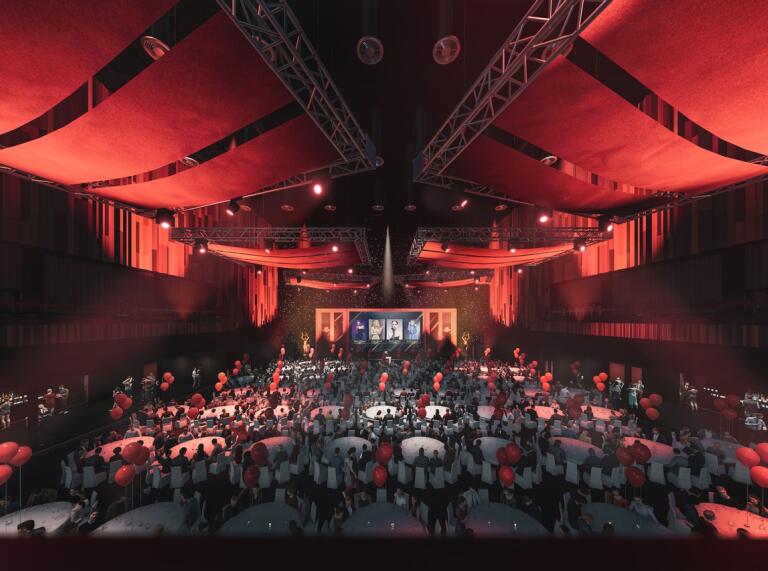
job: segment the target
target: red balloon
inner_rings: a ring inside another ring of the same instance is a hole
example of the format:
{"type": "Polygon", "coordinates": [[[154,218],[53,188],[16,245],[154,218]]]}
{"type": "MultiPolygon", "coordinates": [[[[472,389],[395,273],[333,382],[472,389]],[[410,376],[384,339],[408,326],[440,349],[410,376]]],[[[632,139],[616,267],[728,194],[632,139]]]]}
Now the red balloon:
{"type": "Polygon", "coordinates": [[[136,474],[135,468],[132,464],[128,464],[120,467],[115,474],[115,483],[122,487],[126,487],[131,484],[136,474]]]}
{"type": "Polygon", "coordinates": [[[149,458],[150,450],[145,446],[141,446],[134,460],[133,464],[137,466],[142,466],[146,464],[149,458]]]}
{"type": "Polygon", "coordinates": [[[204,398],[201,393],[194,393],[190,398],[191,403],[195,406],[199,406],[198,402],[203,402],[204,398]]]}
{"type": "Polygon", "coordinates": [[[18,452],[19,446],[16,442],[5,442],[0,445],[0,463],[9,463],[16,454],[18,452]]]}
{"type": "Polygon", "coordinates": [[[223,384],[220,382],[216,382],[218,383],[215,383],[214,387],[217,392],[221,392],[223,389],[223,384]]]}
{"type": "Polygon", "coordinates": [[[728,406],[735,409],[741,402],[741,400],[739,396],[734,394],[730,394],[725,397],[726,402],[728,406]]]}
{"type": "Polygon", "coordinates": [[[430,401],[430,399],[429,395],[425,394],[423,394],[420,398],[420,402],[422,407],[424,407],[428,405],[430,401]]]}
{"type": "Polygon", "coordinates": [[[238,376],[240,372],[240,369],[238,368],[234,368],[232,371],[232,375],[234,376],[238,376]]]}
{"type": "Polygon", "coordinates": [[[646,481],[646,477],[644,473],[638,468],[633,466],[625,467],[625,475],[630,485],[634,488],[638,488],[643,486],[646,481]]]}
{"type": "Polygon", "coordinates": [[[240,360],[236,360],[234,363],[234,367],[238,369],[242,367],[242,364],[240,360]]]}
{"type": "Polygon", "coordinates": [[[548,383],[544,382],[542,385],[542,391],[545,393],[550,393],[551,389],[551,385],[548,383]]]}
{"type": "Polygon", "coordinates": [[[547,383],[547,380],[545,376],[543,375],[541,375],[539,381],[540,379],[540,383],[543,384],[547,383]]]}
{"type": "Polygon", "coordinates": [[[393,453],[393,449],[391,445],[387,443],[383,443],[377,450],[376,455],[376,460],[381,466],[387,465],[392,457],[393,453]]]}
{"type": "Polygon", "coordinates": [[[5,484],[10,478],[12,474],[12,467],[4,464],[0,464],[0,485],[5,484]]]}
{"type": "Polygon", "coordinates": [[[120,419],[123,415],[123,409],[118,406],[116,406],[111,409],[110,413],[110,417],[114,420],[116,421],[120,419]]]}
{"type": "Polygon", "coordinates": [[[386,389],[386,384],[382,382],[381,381],[378,386],[380,392],[384,392],[386,389]]]}
{"type": "Polygon", "coordinates": [[[260,470],[259,466],[253,465],[247,468],[243,474],[243,481],[247,488],[251,488],[255,487],[259,480],[260,474],[260,470]]]}
{"type": "Polygon", "coordinates": [[[652,403],[650,399],[645,397],[644,397],[639,400],[639,402],[640,406],[645,410],[652,407],[652,403]]]}
{"type": "Polygon", "coordinates": [[[119,403],[118,401],[118,406],[125,411],[132,407],[133,402],[131,398],[126,396],[126,397],[122,399],[119,403]]]}
{"type": "Polygon", "coordinates": [[[173,376],[172,375],[168,381],[169,384],[173,384],[175,381],[175,377],[173,376]]]}
{"type": "Polygon", "coordinates": [[[139,454],[142,447],[138,442],[132,442],[123,448],[121,452],[121,456],[124,461],[131,464],[135,464],[135,461],[139,454]]]}
{"type": "Polygon", "coordinates": [[[755,450],[759,457],[760,457],[761,463],[768,464],[768,442],[764,442],[756,445],[755,450]]]}
{"type": "Polygon", "coordinates": [[[496,451],[496,457],[499,464],[503,466],[508,465],[510,461],[506,453],[506,447],[499,447],[496,451]]]}
{"type": "Polygon", "coordinates": [[[608,380],[608,376],[607,373],[603,372],[599,372],[598,376],[601,382],[605,382],[608,380]]]}
{"type": "Polygon", "coordinates": [[[508,459],[511,464],[516,464],[521,458],[521,450],[517,444],[511,442],[505,446],[505,452],[508,459]]]}
{"type": "Polygon", "coordinates": [[[649,408],[645,410],[645,413],[648,419],[652,421],[656,421],[659,418],[660,414],[658,410],[654,408],[649,408]]]}
{"type": "Polygon", "coordinates": [[[275,391],[277,390],[278,386],[277,384],[273,382],[274,383],[270,383],[269,387],[270,391],[274,392],[275,391]]]}
{"type": "Polygon", "coordinates": [[[768,488],[768,467],[760,466],[754,466],[750,468],[750,475],[752,479],[755,484],[762,488],[768,488]]]}
{"type": "Polygon", "coordinates": [[[433,385],[433,389],[435,392],[439,392],[441,387],[440,384],[441,383],[435,382],[433,385]]]}
{"type": "Polygon", "coordinates": [[[217,376],[218,380],[222,383],[226,382],[227,378],[226,374],[223,372],[219,372],[217,376]]]}
{"type": "Polygon", "coordinates": [[[650,401],[654,408],[658,408],[663,402],[663,399],[660,394],[654,393],[649,396],[650,401]]]}
{"type": "Polygon", "coordinates": [[[439,383],[440,382],[441,382],[443,378],[443,374],[442,372],[438,372],[439,373],[436,373],[435,377],[439,383]]]}
{"type": "Polygon", "coordinates": [[[384,466],[378,465],[373,469],[372,476],[373,481],[377,487],[382,487],[386,484],[388,475],[387,470],[384,466]]]}
{"type": "Polygon", "coordinates": [[[190,407],[185,414],[189,417],[188,418],[193,420],[197,417],[199,413],[199,409],[198,408],[193,406],[194,407],[190,407]]]}
{"type": "Polygon", "coordinates": [[[730,408],[726,408],[721,413],[724,418],[729,421],[733,421],[737,419],[738,417],[738,412],[735,410],[730,408]]]}
{"type": "Polygon", "coordinates": [[[634,458],[632,454],[628,448],[624,447],[618,447],[615,453],[616,457],[621,464],[625,466],[630,466],[634,462],[634,458]]]}
{"type": "Polygon", "coordinates": [[[600,377],[598,375],[594,375],[592,379],[594,384],[600,383],[601,381],[600,377]]]}
{"type": "Polygon", "coordinates": [[[388,379],[388,373],[386,372],[382,372],[380,377],[380,381],[386,383],[386,382],[388,379]]]}
{"type": "Polygon", "coordinates": [[[499,479],[504,486],[505,487],[511,487],[515,480],[515,473],[513,469],[509,466],[501,466],[499,469],[499,479]]]}
{"type": "Polygon", "coordinates": [[[550,372],[546,372],[544,376],[546,378],[547,382],[551,382],[553,378],[553,374],[550,372]]]}
{"type": "Polygon", "coordinates": [[[32,455],[32,448],[25,446],[20,446],[18,450],[14,456],[10,461],[11,466],[20,467],[28,462],[32,455]]]}
{"type": "Polygon", "coordinates": [[[261,442],[257,442],[251,447],[250,452],[251,457],[255,463],[259,466],[267,466],[269,458],[269,453],[268,449],[265,444],[261,442]]]}
{"type": "Polygon", "coordinates": [[[713,402],[713,404],[714,408],[718,411],[722,411],[727,408],[727,404],[725,400],[726,399],[719,398],[715,398],[713,402]]]}
{"type": "Polygon", "coordinates": [[[746,447],[739,447],[736,452],[736,456],[737,460],[745,466],[751,468],[760,464],[760,457],[756,451],[750,448],[746,447]]]}
{"type": "Polygon", "coordinates": [[[169,381],[172,376],[172,373],[170,372],[165,372],[162,377],[164,381],[169,381]]]}
{"type": "Polygon", "coordinates": [[[169,390],[170,385],[167,382],[163,382],[159,384],[161,391],[165,392],[168,390],[169,390]]]}
{"type": "Polygon", "coordinates": [[[425,418],[427,414],[426,409],[423,407],[422,407],[418,409],[417,414],[420,418],[425,418]]]}
{"type": "Polygon", "coordinates": [[[637,441],[630,447],[630,451],[636,462],[640,464],[644,464],[650,461],[652,454],[650,449],[644,444],[637,441]]]}
{"type": "Polygon", "coordinates": [[[606,387],[604,383],[600,382],[599,381],[596,385],[597,390],[600,392],[604,392],[606,387]]]}

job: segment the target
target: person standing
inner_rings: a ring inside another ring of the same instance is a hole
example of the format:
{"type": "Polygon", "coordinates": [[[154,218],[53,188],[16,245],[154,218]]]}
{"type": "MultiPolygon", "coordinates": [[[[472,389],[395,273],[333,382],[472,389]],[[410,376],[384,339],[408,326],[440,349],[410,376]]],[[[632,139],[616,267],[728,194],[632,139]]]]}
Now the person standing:
{"type": "Polygon", "coordinates": [[[617,376],[611,384],[610,388],[611,400],[611,404],[612,408],[616,409],[620,408],[622,399],[622,392],[624,385],[624,383],[621,378],[617,376]]]}
{"type": "Polygon", "coordinates": [[[60,410],[61,413],[66,414],[68,407],[68,402],[70,391],[67,387],[62,384],[58,388],[58,392],[57,397],[59,398],[60,410]]]}
{"type": "Polygon", "coordinates": [[[192,389],[196,389],[199,388],[201,381],[201,371],[199,367],[194,367],[192,373],[192,389]]]}

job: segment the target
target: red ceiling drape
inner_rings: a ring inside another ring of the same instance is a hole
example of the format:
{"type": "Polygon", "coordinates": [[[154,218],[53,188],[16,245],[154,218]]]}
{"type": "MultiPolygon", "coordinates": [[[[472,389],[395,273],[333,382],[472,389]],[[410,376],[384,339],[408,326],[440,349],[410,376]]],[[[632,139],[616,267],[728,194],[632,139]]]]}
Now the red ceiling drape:
{"type": "Polygon", "coordinates": [[[302,279],[300,283],[296,281],[296,278],[290,278],[287,285],[302,287],[306,287],[312,289],[335,290],[344,290],[365,289],[368,284],[364,282],[339,282],[335,283],[327,281],[308,279],[302,279]]]}
{"type": "Polygon", "coordinates": [[[359,256],[354,244],[339,244],[339,252],[333,252],[331,244],[306,248],[295,248],[273,249],[268,254],[264,248],[250,248],[211,243],[208,251],[235,261],[250,263],[265,266],[292,269],[318,269],[352,265],[360,263],[359,256]]]}
{"type": "Polygon", "coordinates": [[[538,262],[563,253],[573,248],[573,244],[564,244],[553,246],[525,248],[519,248],[515,254],[503,249],[486,248],[449,244],[450,251],[447,253],[443,252],[441,243],[436,242],[426,242],[417,260],[444,267],[468,269],[492,269],[500,267],[528,264],[538,262]]]}
{"type": "Polygon", "coordinates": [[[490,277],[486,276],[479,276],[476,284],[474,278],[470,278],[455,280],[449,280],[441,282],[437,281],[413,281],[406,284],[408,287],[419,288],[454,288],[475,285],[481,285],[490,283],[490,277]]]}

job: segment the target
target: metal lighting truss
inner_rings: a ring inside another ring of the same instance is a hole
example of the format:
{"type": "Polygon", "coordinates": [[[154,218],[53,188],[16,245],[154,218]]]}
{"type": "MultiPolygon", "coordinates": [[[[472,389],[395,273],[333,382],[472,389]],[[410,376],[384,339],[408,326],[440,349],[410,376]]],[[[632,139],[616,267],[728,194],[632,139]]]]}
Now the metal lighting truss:
{"type": "Polygon", "coordinates": [[[426,242],[453,243],[486,244],[493,240],[506,241],[514,241],[521,246],[542,246],[555,245],[582,239],[587,246],[604,240],[610,237],[610,233],[601,231],[595,227],[554,227],[550,228],[540,227],[487,227],[418,227],[409,252],[408,264],[412,265],[417,263],[418,258],[426,242]]]}
{"type": "MultiPolygon", "coordinates": [[[[218,4],[243,34],[319,128],[342,157],[340,161],[325,170],[332,178],[376,169],[376,149],[372,141],[361,128],[301,27],[297,18],[285,0],[217,0],[218,4]]],[[[254,194],[295,187],[310,182],[312,173],[305,173],[273,185],[254,194]]]]}
{"type": "Polygon", "coordinates": [[[494,276],[493,270],[475,270],[473,274],[466,270],[439,270],[431,269],[429,275],[425,272],[409,274],[394,275],[395,282],[400,284],[413,282],[430,281],[450,281],[494,276]]]}
{"type": "Polygon", "coordinates": [[[482,133],[551,61],[570,46],[585,27],[609,4],[611,0],[536,0],[451,114],[414,162],[414,180],[430,184],[432,178],[443,173],[446,168],[478,135],[482,133]]]}
{"type": "Polygon", "coordinates": [[[303,279],[307,279],[330,282],[343,283],[354,283],[358,282],[373,285],[380,281],[379,276],[374,276],[361,274],[333,273],[324,272],[320,273],[313,271],[309,274],[305,275],[301,272],[289,270],[283,272],[285,283],[290,283],[290,280],[299,277],[303,279]]]}
{"type": "Polygon", "coordinates": [[[188,244],[193,245],[196,240],[204,240],[210,243],[217,243],[233,245],[246,245],[255,246],[258,242],[271,241],[276,244],[296,244],[303,240],[316,243],[354,243],[362,264],[370,265],[370,259],[365,228],[357,227],[315,227],[311,228],[293,227],[214,227],[210,228],[198,227],[171,228],[171,239],[188,244]]]}

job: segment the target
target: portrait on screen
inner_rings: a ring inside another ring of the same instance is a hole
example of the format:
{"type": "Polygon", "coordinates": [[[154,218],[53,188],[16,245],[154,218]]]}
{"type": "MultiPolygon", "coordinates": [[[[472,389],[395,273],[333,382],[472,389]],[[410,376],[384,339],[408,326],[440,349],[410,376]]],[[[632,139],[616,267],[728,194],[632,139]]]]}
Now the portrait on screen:
{"type": "Polygon", "coordinates": [[[386,319],[386,335],[387,340],[395,341],[399,341],[403,340],[403,324],[402,320],[398,319],[386,319]]]}
{"type": "Polygon", "coordinates": [[[364,342],[368,340],[368,325],[367,320],[363,319],[354,319],[352,326],[352,338],[354,342],[364,342]]]}
{"type": "Polygon", "coordinates": [[[385,325],[384,320],[376,319],[369,319],[369,341],[382,341],[385,339],[384,326],[385,325]]]}
{"type": "Polygon", "coordinates": [[[421,333],[421,320],[418,318],[414,319],[409,319],[407,324],[406,337],[407,340],[419,340],[421,333]]]}

